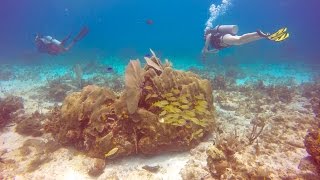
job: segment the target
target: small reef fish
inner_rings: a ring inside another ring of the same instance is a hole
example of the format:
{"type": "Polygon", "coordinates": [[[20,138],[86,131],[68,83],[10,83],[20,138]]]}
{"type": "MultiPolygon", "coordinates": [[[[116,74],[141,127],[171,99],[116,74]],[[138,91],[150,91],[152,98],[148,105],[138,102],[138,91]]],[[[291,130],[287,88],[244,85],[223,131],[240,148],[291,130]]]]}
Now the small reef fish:
{"type": "Polygon", "coordinates": [[[137,23],[149,25],[153,25],[154,23],[155,22],[151,19],[148,19],[144,20],[138,20],[137,23]]]}
{"type": "Polygon", "coordinates": [[[106,73],[114,73],[114,71],[113,67],[109,66],[105,66],[107,67],[104,67],[103,71],[106,73]]]}
{"type": "Polygon", "coordinates": [[[144,57],[152,58],[151,57],[153,56],[150,54],[145,54],[144,57]]]}
{"type": "Polygon", "coordinates": [[[144,22],[146,22],[146,24],[151,25],[154,23],[152,19],[148,19],[144,22]]]}

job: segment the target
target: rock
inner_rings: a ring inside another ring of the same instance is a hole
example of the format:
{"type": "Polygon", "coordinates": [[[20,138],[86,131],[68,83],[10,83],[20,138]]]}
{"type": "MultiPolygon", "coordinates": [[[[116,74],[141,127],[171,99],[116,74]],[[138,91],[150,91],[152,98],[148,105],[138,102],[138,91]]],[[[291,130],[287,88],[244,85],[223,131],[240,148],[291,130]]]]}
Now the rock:
{"type": "Polygon", "coordinates": [[[93,165],[89,168],[88,173],[91,176],[96,176],[94,177],[101,175],[103,172],[106,165],[105,162],[105,160],[96,158],[95,157],[93,165]]]}
{"type": "Polygon", "coordinates": [[[189,160],[186,165],[180,172],[180,174],[183,180],[198,180],[207,177],[211,177],[209,172],[202,167],[199,166],[195,161],[191,160],[189,160]]]}
{"type": "Polygon", "coordinates": [[[208,157],[212,159],[214,161],[216,161],[225,160],[226,158],[223,152],[215,147],[216,146],[212,146],[208,148],[207,153],[208,157]]]}
{"type": "Polygon", "coordinates": [[[299,141],[295,139],[290,139],[289,141],[288,139],[286,143],[297,148],[303,148],[304,150],[305,147],[302,141],[299,141]]]}
{"type": "Polygon", "coordinates": [[[255,172],[253,176],[253,179],[270,179],[269,176],[270,178],[270,173],[266,168],[259,166],[261,167],[257,167],[255,170],[255,172]]]}
{"type": "Polygon", "coordinates": [[[13,96],[9,96],[3,99],[0,99],[0,128],[2,128],[14,120],[13,116],[14,112],[18,111],[19,109],[23,109],[24,107],[23,103],[23,99],[20,97],[13,96]]]}
{"type": "Polygon", "coordinates": [[[234,111],[238,109],[239,107],[239,105],[235,103],[230,101],[228,101],[220,103],[221,108],[229,111],[234,111]]]}
{"type": "Polygon", "coordinates": [[[216,176],[214,177],[219,177],[223,174],[224,174],[229,165],[223,152],[215,147],[216,146],[211,146],[207,151],[208,158],[207,159],[207,165],[212,175],[216,176]]]}
{"type": "Polygon", "coordinates": [[[320,169],[320,140],[319,142],[320,136],[320,129],[318,126],[317,128],[311,129],[308,132],[308,133],[305,138],[304,142],[306,149],[306,150],[313,158],[317,164],[319,169],[320,169]]]}
{"type": "Polygon", "coordinates": [[[154,166],[146,165],[142,167],[144,169],[148,171],[153,173],[157,173],[159,171],[160,167],[159,165],[154,166]]]}
{"type": "Polygon", "coordinates": [[[298,168],[303,171],[308,171],[316,173],[317,171],[317,166],[315,162],[312,158],[313,157],[309,156],[307,157],[306,157],[300,160],[300,162],[298,168]]]}

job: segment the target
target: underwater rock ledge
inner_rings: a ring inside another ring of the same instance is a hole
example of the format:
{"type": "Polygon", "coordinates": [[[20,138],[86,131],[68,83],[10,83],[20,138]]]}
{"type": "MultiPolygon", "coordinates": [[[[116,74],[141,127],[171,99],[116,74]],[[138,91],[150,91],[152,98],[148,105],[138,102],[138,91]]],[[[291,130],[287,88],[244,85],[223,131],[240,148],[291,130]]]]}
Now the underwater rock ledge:
{"type": "Polygon", "coordinates": [[[177,151],[182,151],[190,149],[199,143],[210,132],[214,129],[215,123],[212,90],[209,80],[202,79],[197,75],[191,72],[178,71],[173,69],[171,63],[167,60],[163,65],[151,49],[153,56],[149,58],[145,58],[147,63],[143,69],[139,60],[131,60],[127,67],[125,77],[125,89],[121,96],[116,96],[112,91],[105,88],[92,85],[84,87],[82,91],[73,93],[66,97],[61,107],[54,108],[45,127],[46,132],[52,133],[53,137],[58,140],[61,144],[72,146],[92,157],[101,158],[113,158],[135,154],[156,154],[164,152],[177,151]]]}

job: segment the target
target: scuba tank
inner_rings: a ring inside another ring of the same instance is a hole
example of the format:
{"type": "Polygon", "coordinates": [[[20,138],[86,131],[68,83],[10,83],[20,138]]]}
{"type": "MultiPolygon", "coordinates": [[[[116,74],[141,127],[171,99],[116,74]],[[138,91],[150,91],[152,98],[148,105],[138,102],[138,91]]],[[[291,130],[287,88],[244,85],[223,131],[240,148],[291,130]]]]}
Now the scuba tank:
{"type": "Polygon", "coordinates": [[[229,47],[229,45],[225,45],[221,43],[221,37],[222,37],[227,34],[236,35],[238,32],[238,26],[236,25],[219,25],[215,27],[216,28],[206,30],[204,36],[204,40],[206,40],[207,35],[210,34],[211,34],[211,36],[210,43],[212,47],[219,50],[223,48],[229,47]]]}
{"type": "Polygon", "coordinates": [[[219,25],[217,26],[213,29],[217,32],[221,34],[227,34],[236,35],[238,31],[238,26],[236,25],[219,25]]]}
{"type": "Polygon", "coordinates": [[[206,31],[204,35],[204,40],[206,40],[207,35],[211,33],[211,37],[210,42],[211,46],[219,50],[223,48],[229,47],[230,46],[222,43],[221,42],[221,37],[222,37],[227,34],[236,35],[238,32],[238,26],[236,25],[219,25],[215,27],[215,28],[207,30],[206,31]]]}

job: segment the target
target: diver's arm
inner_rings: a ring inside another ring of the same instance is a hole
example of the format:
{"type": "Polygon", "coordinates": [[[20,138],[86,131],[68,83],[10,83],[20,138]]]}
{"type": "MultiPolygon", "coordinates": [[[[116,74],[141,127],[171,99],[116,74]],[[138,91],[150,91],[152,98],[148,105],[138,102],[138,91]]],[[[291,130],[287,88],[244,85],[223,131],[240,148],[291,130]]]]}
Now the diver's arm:
{"type": "Polygon", "coordinates": [[[214,54],[212,53],[218,53],[220,51],[217,49],[212,49],[214,50],[210,50],[206,53],[214,54]]]}
{"type": "Polygon", "coordinates": [[[204,54],[208,53],[209,43],[211,35],[212,34],[208,34],[206,37],[205,44],[202,50],[202,54],[204,54]]]}
{"type": "Polygon", "coordinates": [[[211,33],[207,35],[206,38],[205,45],[202,51],[203,54],[210,53],[210,54],[220,52],[218,51],[220,50],[216,49],[209,50],[209,44],[211,36],[211,33]]]}

